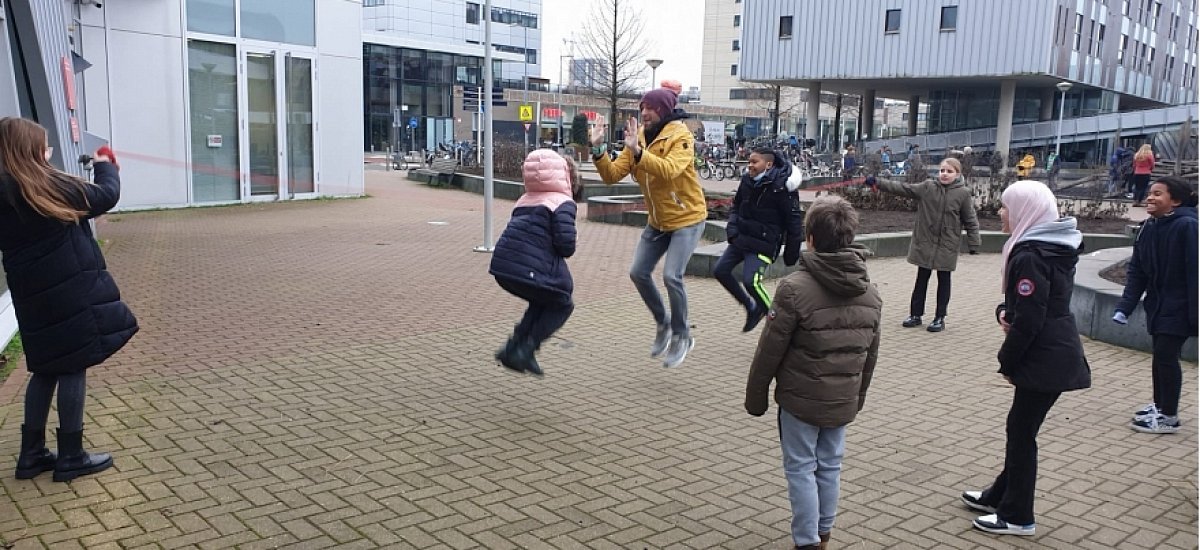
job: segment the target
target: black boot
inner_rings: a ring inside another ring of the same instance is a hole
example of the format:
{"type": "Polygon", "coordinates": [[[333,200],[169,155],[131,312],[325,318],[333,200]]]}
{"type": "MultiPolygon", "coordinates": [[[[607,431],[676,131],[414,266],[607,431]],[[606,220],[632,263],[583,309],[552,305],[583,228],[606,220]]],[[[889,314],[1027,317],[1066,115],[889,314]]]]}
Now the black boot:
{"type": "Polygon", "coordinates": [[[526,339],[516,343],[513,353],[510,355],[510,359],[516,367],[523,371],[534,375],[540,377],[544,374],[537,361],[535,356],[538,346],[534,344],[531,340],[526,339]]]}
{"type": "Polygon", "coordinates": [[[57,482],[69,481],[80,476],[100,472],[110,467],[114,464],[111,455],[107,453],[92,454],[85,451],[82,444],[82,430],[74,432],[65,432],[58,429],[57,434],[59,455],[54,468],[53,480],[57,482]]]}
{"type": "Polygon", "coordinates": [[[15,474],[17,479],[31,479],[43,472],[53,470],[56,463],[56,455],[45,447],[45,428],[32,429],[23,425],[21,429],[22,433],[22,443],[15,474]]]}
{"type": "Polygon", "coordinates": [[[902,326],[906,328],[910,328],[918,326],[922,324],[921,316],[917,315],[911,315],[902,322],[902,326]]]}
{"type": "Polygon", "coordinates": [[[932,332],[942,332],[945,328],[945,324],[944,317],[940,316],[936,316],[927,328],[927,331],[932,332]]]}
{"type": "Polygon", "coordinates": [[[495,359],[504,367],[519,373],[524,372],[524,369],[518,366],[514,363],[513,358],[516,352],[516,343],[513,337],[510,336],[503,347],[498,350],[495,355],[495,359]]]}

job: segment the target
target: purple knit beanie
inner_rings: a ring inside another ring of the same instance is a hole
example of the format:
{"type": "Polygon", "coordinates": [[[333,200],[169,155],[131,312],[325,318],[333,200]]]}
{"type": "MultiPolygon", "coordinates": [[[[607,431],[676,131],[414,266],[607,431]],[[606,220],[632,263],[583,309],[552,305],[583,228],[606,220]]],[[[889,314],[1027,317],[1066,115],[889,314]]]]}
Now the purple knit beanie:
{"type": "Polygon", "coordinates": [[[640,104],[643,107],[648,107],[664,119],[674,111],[677,103],[677,99],[675,93],[668,89],[664,88],[659,88],[646,93],[643,97],[640,104]]]}

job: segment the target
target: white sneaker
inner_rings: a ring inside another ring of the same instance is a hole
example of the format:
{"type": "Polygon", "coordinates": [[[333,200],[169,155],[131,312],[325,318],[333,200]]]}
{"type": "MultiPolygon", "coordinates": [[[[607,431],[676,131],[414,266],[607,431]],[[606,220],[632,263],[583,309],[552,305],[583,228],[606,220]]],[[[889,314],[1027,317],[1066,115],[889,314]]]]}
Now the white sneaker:
{"type": "Polygon", "coordinates": [[[1157,416],[1159,413],[1155,403],[1151,403],[1135,412],[1133,419],[1135,421],[1144,420],[1149,417],[1157,416]]]}
{"type": "Polygon", "coordinates": [[[656,358],[660,357],[666,352],[671,341],[672,334],[672,330],[669,324],[667,325],[659,325],[656,329],[656,336],[651,348],[651,357],[656,358]]]}
{"type": "Polygon", "coordinates": [[[694,338],[689,336],[683,337],[674,335],[671,339],[671,343],[664,358],[664,367],[669,368],[674,368],[679,366],[684,360],[688,352],[694,348],[695,342],[694,338]]]}
{"type": "Polygon", "coordinates": [[[982,495],[982,491],[964,491],[961,496],[962,502],[969,508],[976,511],[991,514],[995,513],[995,507],[987,505],[981,502],[982,495]]]}
{"type": "Polygon", "coordinates": [[[1025,536],[1031,536],[1035,534],[1035,524],[1021,525],[1011,524],[1001,519],[995,514],[991,514],[976,518],[973,522],[974,527],[986,532],[996,534],[1007,534],[1025,536]]]}
{"type": "Polygon", "coordinates": [[[1131,429],[1142,433],[1165,434],[1172,434],[1180,432],[1180,423],[1177,417],[1168,417],[1158,413],[1157,415],[1146,417],[1132,421],[1130,425],[1131,429]]]}

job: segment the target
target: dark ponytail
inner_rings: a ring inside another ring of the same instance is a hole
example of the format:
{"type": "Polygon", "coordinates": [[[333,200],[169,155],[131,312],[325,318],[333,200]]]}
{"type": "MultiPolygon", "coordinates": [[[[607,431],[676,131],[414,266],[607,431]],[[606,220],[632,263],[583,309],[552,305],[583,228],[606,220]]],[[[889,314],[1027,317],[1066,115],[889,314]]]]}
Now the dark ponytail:
{"type": "Polygon", "coordinates": [[[1187,180],[1179,176],[1171,175],[1159,178],[1155,183],[1159,183],[1165,185],[1172,200],[1176,200],[1180,201],[1180,205],[1186,207],[1196,207],[1198,202],[1197,191],[1195,182],[1187,180]]]}

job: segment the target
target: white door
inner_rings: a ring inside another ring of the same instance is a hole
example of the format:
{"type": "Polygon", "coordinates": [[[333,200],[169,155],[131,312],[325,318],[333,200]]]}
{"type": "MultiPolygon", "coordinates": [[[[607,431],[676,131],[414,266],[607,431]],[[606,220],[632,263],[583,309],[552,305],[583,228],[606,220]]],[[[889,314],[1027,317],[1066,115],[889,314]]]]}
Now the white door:
{"type": "Polygon", "coordinates": [[[313,63],[310,57],[287,52],[247,48],[244,53],[243,89],[246,90],[243,123],[243,196],[252,201],[286,199],[315,194],[317,190],[315,178],[315,123],[313,113],[313,63]]]}

